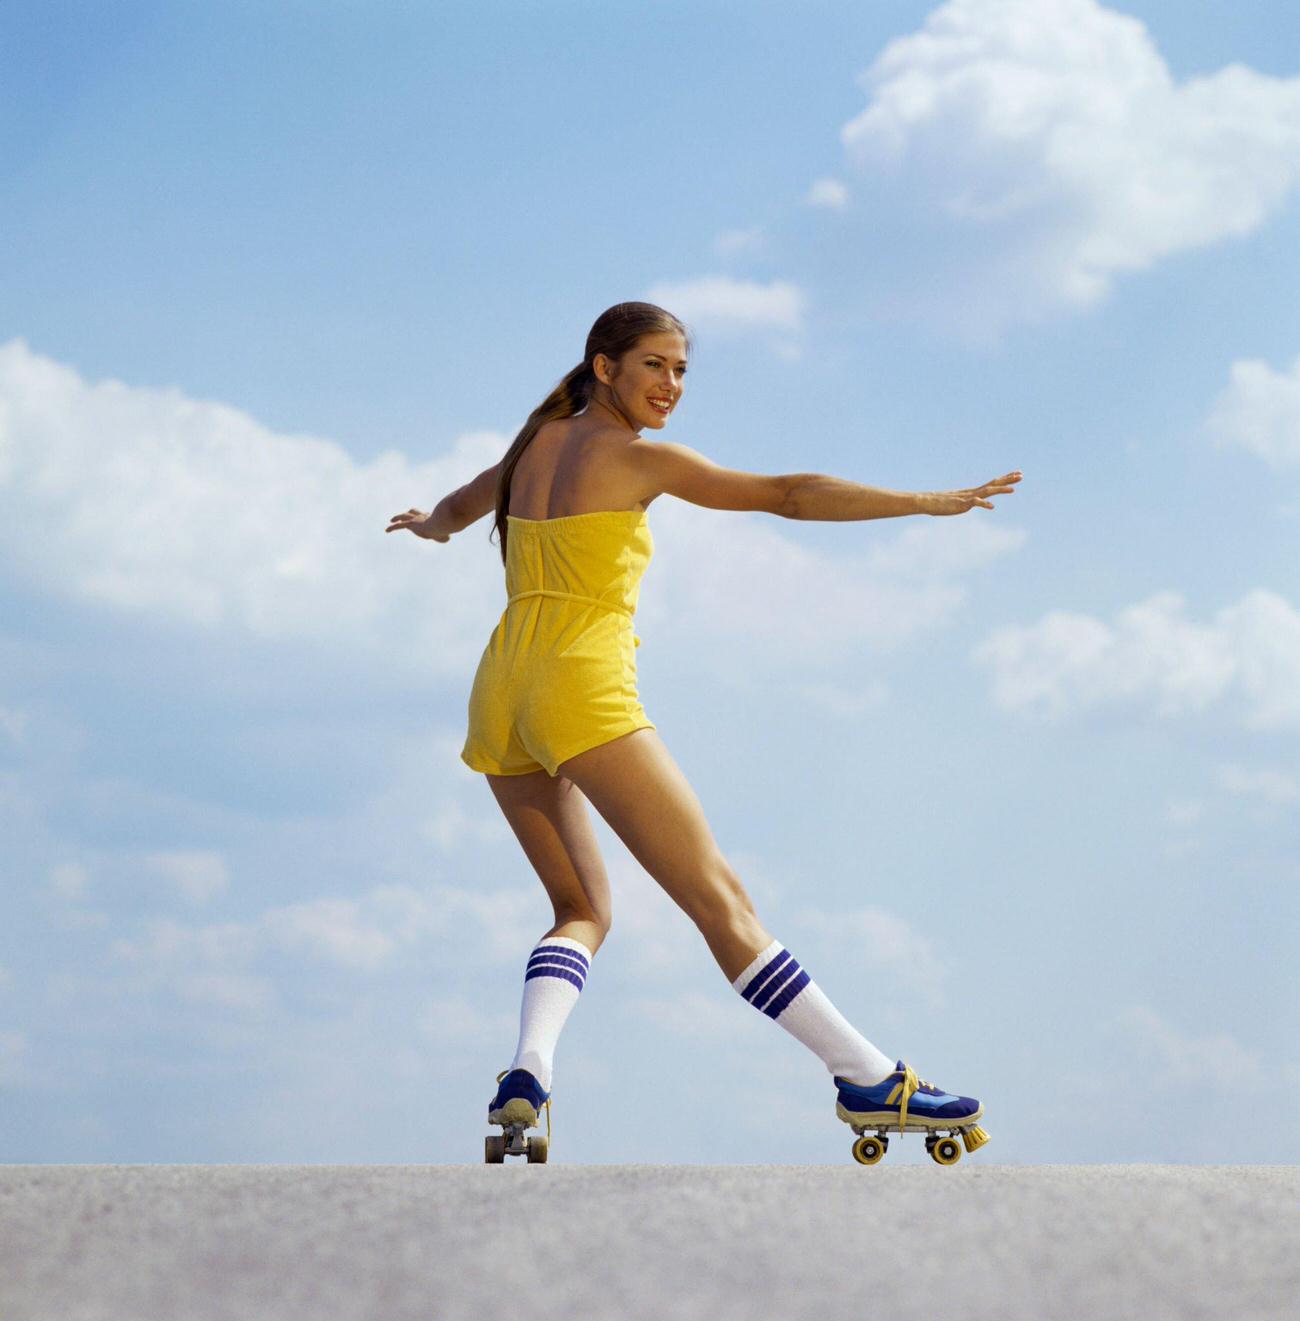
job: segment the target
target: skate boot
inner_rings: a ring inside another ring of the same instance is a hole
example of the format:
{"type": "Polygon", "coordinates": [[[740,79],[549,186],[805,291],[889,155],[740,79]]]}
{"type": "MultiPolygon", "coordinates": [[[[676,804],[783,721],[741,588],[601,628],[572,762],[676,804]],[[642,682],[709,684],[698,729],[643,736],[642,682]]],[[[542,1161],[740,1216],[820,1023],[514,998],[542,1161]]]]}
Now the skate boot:
{"type": "Polygon", "coordinates": [[[988,1142],[988,1134],[976,1122],[984,1113],[980,1101],[947,1093],[920,1078],[900,1058],[893,1073],[875,1085],[865,1086],[834,1076],[838,1088],[836,1112],[858,1135],[851,1150],[857,1162],[864,1164],[876,1164],[888,1150],[888,1132],[920,1131],[925,1133],[926,1152],[940,1165],[954,1165],[961,1156],[961,1147],[956,1140],[958,1133],[969,1153],[988,1142]],[[939,1136],[939,1129],[950,1130],[947,1136],[939,1136]],[[867,1134],[869,1127],[878,1130],[874,1136],[867,1134]]]}
{"type": "Polygon", "coordinates": [[[497,1076],[498,1089],[488,1108],[488,1122],[503,1125],[503,1134],[486,1136],[485,1162],[490,1163],[504,1163],[505,1155],[526,1155],[528,1163],[543,1163],[547,1161],[551,1121],[550,1094],[542,1088],[536,1077],[525,1069],[506,1070],[497,1076]],[[526,1130],[538,1124],[538,1111],[544,1104],[547,1116],[547,1134],[524,1138],[526,1130]]]}

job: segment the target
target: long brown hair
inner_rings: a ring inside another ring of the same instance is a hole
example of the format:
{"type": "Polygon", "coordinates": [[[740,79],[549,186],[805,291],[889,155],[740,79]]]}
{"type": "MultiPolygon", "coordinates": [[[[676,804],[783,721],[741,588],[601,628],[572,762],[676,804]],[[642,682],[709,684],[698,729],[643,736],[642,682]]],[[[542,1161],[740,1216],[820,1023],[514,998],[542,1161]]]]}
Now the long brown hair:
{"type": "Polygon", "coordinates": [[[679,333],[685,339],[689,356],[691,337],[684,323],[664,309],[649,303],[632,301],[619,303],[603,311],[589,330],[582,361],[563,376],[547,397],[530,414],[503,459],[496,490],[494,526],[499,540],[502,563],[507,562],[507,514],[513,471],[522,453],[546,421],[574,416],[585,409],[597,380],[593,368],[594,356],[603,353],[615,363],[645,335],[659,333],[679,333]]]}

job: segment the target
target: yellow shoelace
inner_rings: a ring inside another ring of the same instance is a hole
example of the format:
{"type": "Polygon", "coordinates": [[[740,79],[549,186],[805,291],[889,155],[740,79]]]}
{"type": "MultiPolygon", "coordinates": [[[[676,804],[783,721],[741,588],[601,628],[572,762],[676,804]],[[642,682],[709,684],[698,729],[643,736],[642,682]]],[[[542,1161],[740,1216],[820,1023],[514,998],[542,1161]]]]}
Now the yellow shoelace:
{"type": "MultiPolygon", "coordinates": [[[[547,1119],[547,1129],[548,1147],[551,1135],[551,1100],[549,1096],[544,1103],[547,1119]]],[[[497,1075],[497,1080],[498,1084],[506,1077],[510,1070],[508,1069],[497,1075]]]]}
{"type": "Polygon", "coordinates": [[[887,1098],[887,1104],[897,1104],[901,1094],[901,1105],[899,1117],[899,1132],[904,1131],[908,1110],[909,1098],[921,1087],[931,1087],[936,1086],[925,1080],[921,1080],[910,1066],[904,1065],[904,1078],[892,1090],[887,1098]]]}

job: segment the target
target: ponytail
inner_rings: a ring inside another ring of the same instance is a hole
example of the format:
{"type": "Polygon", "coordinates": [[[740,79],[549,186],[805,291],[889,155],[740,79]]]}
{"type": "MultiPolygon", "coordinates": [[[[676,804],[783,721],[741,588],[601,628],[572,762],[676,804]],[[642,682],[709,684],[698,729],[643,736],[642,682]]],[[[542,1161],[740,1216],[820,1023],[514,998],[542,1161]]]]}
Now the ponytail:
{"type": "Polygon", "coordinates": [[[586,407],[596,377],[590,361],[584,361],[569,371],[558,383],[544,401],[533,410],[502,460],[495,496],[495,528],[498,536],[503,566],[506,561],[508,524],[506,518],[513,472],[521,455],[544,424],[551,420],[575,416],[586,407]]]}

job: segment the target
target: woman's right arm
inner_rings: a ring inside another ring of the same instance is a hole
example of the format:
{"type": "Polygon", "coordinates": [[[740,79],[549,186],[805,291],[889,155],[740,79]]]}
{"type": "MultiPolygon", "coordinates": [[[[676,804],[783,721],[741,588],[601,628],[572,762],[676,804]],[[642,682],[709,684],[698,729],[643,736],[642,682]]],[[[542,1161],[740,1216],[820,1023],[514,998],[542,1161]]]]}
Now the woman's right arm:
{"type": "Polygon", "coordinates": [[[993,508],[986,496],[1014,489],[1008,483],[1021,480],[1018,472],[970,490],[926,493],[898,492],[867,486],[832,476],[813,473],[766,475],[720,467],[690,447],[670,442],[633,441],[626,450],[641,489],[637,498],[643,501],[664,492],[697,505],[713,509],[762,511],[793,519],[824,521],[859,521],[919,513],[948,514],[963,512],[976,504],[993,508]]]}

